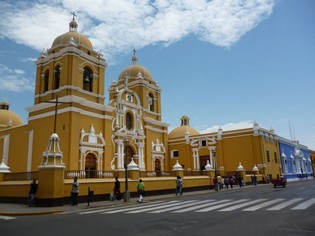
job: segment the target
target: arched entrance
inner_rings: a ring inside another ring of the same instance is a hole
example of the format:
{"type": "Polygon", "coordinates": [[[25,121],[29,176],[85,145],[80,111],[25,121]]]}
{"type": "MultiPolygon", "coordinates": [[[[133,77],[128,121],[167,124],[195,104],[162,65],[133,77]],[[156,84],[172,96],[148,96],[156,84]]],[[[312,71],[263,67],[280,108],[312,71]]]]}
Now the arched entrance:
{"type": "Polygon", "coordinates": [[[90,153],[86,156],[85,161],[85,166],[86,178],[95,178],[96,176],[96,156],[92,153],[90,153]]]}
{"type": "Polygon", "coordinates": [[[159,159],[155,159],[155,170],[156,176],[161,176],[161,161],[159,159]]]}

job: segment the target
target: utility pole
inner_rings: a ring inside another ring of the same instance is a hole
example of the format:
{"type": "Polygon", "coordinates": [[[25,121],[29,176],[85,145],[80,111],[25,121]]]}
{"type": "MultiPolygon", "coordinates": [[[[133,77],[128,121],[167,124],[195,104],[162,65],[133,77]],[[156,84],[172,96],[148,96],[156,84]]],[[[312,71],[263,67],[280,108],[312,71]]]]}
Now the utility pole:
{"type": "Polygon", "coordinates": [[[56,133],[57,119],[57,108],[58,104],[70,104],[73,102],[59,102],[58,99],[58,95],[56,95],[56,100],[54,101],[44,101],[44,103],[54,103],[55,105],[54,121],[54,128],[53,133],[56,133]]]}

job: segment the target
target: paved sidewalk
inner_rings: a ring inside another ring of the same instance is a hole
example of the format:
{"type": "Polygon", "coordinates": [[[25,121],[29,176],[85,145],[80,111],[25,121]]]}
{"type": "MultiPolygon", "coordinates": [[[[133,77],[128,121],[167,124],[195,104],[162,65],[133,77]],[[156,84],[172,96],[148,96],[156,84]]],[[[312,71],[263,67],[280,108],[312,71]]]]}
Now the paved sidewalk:
{"type": "MultiPolygon", "coordinates": [[[[56,213],[67,212],[74,212],[82,210],[87,209],[110,206],[111,207],[114,205],[135,204],[139,204],[137,203],[138,198],[131,198],[130,202],[118,201],[113,201],[107,200],[94,202],[90,202],[89,207],[87,202],[81,203],[77,206],[66,205],[62,206],[54,207],[29,207],[26,205],[20,204],[0,203],[0,215],[7,216],[16,216],[37,215],[52,214],[56,213]]],[[[175,194],[165,194],[161,195],[147,196],[144,198],[144,202],[148,202],[153,201],[167,199],[178,199],[189,196],[208,194],[212,194],[216,193],[214,189],[210,189],[212,190],[192,191],[188,192],[184,192],[182,196],[175,196],[175,194]]],[[[220,191],[235,191],[241,189],[237,186],[232,189],[224,189],[220,191]]],[[[242,189],[253,187],[252,185],[248,185],[243,187],[242,189]]],[[[260,186],[271,186],[267,184],[265,185],[257,185],[260,186]]]]}

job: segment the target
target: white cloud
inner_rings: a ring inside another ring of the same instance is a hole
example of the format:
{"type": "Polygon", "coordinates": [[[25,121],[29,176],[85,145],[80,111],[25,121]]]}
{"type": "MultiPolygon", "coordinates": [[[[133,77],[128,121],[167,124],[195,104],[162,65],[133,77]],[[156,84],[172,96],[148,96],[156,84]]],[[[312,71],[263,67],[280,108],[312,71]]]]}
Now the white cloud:
{"type": "Polygon", "coordinates": [[[68,24],[71,18],[70,11],[76,11],[79,25],[79,31],[90,38],[95,48],[102,51],[107,59],[115,58],[118,54],[127,52],[134,48],[141,48],[151,44],[161,43],[168,45],[181,39],[192,33],[200,39],[222,47],[229,47],[235,43],[245,34],[270,15],[276,0],[254,0],[250,1],[238,0],[172,0],[157,0],[153,1],[147,0],[111,0],[103,1],[99,0],[91,1],[83,0],[79,1],[75,0],[39,0],[37,1],[19,1],[4,3],[0,11],[2,18],[0,25],[0,38],[5,37],[38,50],[50,47],[54,39],[59,35],[68,31],[68,24]]]}
{"type": "Polygon", "coordinates": [[[220,126],[223,130],[223,131],[234,130],[248,128],[252,128],[254,124],[254,121],[247,120],[249,121],[243,121],[236,123],[229,123],[222,125],[217,125],[207,128],[204,130],[203,130],[199,132],[203,134],[206,133],[217,132],[220,126]]]}
{"type": "Polygon", "coordinates": [[[28,91],[34,91],[34,82],[30,79],[23,77],[24,73],[24,71],[19,69],[11,69],[8,67],[2,64],[0,64],[0,73],[1,77],[0,84],[0,91],[11,91],[15,92],[28,91]]]}
{"type": "Polygon", "coordinates": [[[15,69],[14,72],[17,74],[24,74],[25,72],[24,71],[19,69],[15,69]]]}
{"type": "Polygon", "coordinates": [[[25,63],[26,62],[34,62],[38,59],[36,58],[21,58],[20,61],[25,63]]]}

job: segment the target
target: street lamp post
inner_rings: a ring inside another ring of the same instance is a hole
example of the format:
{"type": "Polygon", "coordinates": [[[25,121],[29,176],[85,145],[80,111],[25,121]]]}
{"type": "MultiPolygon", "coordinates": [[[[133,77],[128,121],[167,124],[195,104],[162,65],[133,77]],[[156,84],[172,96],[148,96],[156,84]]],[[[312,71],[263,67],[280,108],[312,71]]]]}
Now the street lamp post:
{"type": "Polygon", "coordinates": [[[214,168],[215,172],[214,172],[216,180],[215,187],[215,191],[218,191],[219,187],[220,182],[219,184],[218,182],[217,173],[217,163],[216,152],[214,148],[212,151],[214,162],[214,168]]]}
{"type": "Polygon", "coordinates": [[[124,140],[124,144],[125,152],[124,151],[125,157],[125,184],[124,201],[125,202],[129,202],[130,200],[130,193],[128,189],[128,168],[127,163],[128,159],[127,154],[127,148],[129,145],[129,141],[126,137],[124,140]]]}

